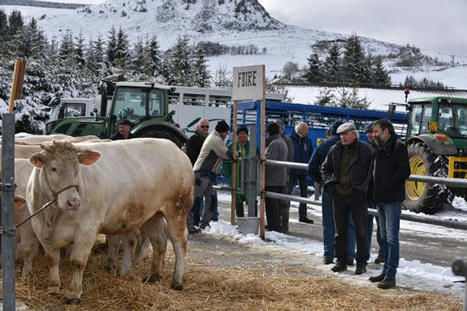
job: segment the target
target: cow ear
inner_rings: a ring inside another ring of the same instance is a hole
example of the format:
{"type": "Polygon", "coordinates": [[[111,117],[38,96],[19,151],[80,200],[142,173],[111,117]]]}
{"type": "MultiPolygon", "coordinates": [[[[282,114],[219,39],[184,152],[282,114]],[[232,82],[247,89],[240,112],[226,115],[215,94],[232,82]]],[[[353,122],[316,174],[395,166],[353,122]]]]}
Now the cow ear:
{"type": "Polygon", "coordinates": [[[101,155],[99,152],[87,151],[86,152],[82,152],[78,153],[78,159],[80,164],[88,166],[93,164],[98,161],[101,156],[101,155]]]}
{"type": "Polygon", "coordinates": [[[25,199],[22,197],[18,195],[15,195],[14,200],[14,204],[15,208],[19,208],[22,205],[26,203],[25,199]]]}
{"type": "Polygon", "coordinates": [[[29,158],[29,162],[36,167],[41,168],[43,167],[44,163],[44,155],[41,153],[35,153],[29,158]]]}

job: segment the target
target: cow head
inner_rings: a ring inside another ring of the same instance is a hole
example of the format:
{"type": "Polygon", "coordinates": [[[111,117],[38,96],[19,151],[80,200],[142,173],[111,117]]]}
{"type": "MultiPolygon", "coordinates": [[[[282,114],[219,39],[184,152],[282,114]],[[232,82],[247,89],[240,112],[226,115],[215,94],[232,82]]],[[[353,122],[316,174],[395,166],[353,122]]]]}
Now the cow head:
{"type": "Polygon", "coordinates": [[[79,149],[69,142],[61,142],[55,141],[49,145],[41,145],[42,151],[31,156],[29,160],[33,165],[41,170],[41,190],[47,193],[57,200],[57,204],[61,209],[68,210],[78,210],[81,203],[79,192],[79,175],[80,165],[93,165],[100,157],[100,153],[92,151],[79,149]]]}

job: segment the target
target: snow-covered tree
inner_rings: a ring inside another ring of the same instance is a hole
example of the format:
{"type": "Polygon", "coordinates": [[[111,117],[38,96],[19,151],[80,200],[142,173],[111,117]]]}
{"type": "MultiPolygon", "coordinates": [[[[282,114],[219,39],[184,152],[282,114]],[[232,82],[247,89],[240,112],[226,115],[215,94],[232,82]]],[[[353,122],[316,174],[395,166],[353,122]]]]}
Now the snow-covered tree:
{"type": "Polygon", "coordinates": [[[115,53],[115,65],[116,65],[121,68],[125,68],[127,64],[129,57],[130,53],[129,52],[129,47],[128,36],[120,26],[117,36],[116,46],[115,53]]]}
{"type": "Polygon", "coordinates": [[[175,45],[169,55],[170,60],[173,73],[173,77],[172,81],[167,81],[171,84],[191,86],[192,84],[191,80],[192,68],[190,61],[191,59],[191,51],[187,37],[179,37],[175,45]]]}
{"type": "Polygon", "coordinates": [[[322,69],[320,62],[319,57],[317,53],[312,53],[308,59],[308,67],[304,75],[304,77],[309,83],[313,83],[322,82],[323,78],[322,69]]]}
{"type": "Polygon", "coordinates": [[[156,76],[161,75],[162,65],[162,57],[158,42],[156,36],[153,36],[150,40],[146,42],[145,46],[145,50],[146,56],[148,59],[148,66],[149,70],[148,74],[156,76]]]}
{"type": "Polygon", "coordinates": [[[360,98],[358,96],[358,90],[356,87],[352,87],[350,90],[343,87],[342,87],[339,93],[338,104],[340,107],[347,108],[362,109],[366,109],[370,106],[370,102],[366,97],[360,98]]]}
{"type": "Polygon", "coordinates": [[[8,24],[8,18],[4,10],[0,10],[0,54],[3,56],[6,52],[8,48],[8,42],[9,38],[8,35],[9,31],[8,24]]]}
{"type": "Polygon", "coordinates": [[[352,35],[346,42],[345,50],[343,60],[343,77],[344,81],[349,82],[360,82],[364,80],[364,69],[365,55],[361,45],[360,40],[357,35],[352,35]]]}
{"type": "Polygon", "coordinates": [[[82,68],[84,66],[85,62],[85,45],[83,36],[81,32],[76,37],[74,43],[75,41],[75,48],[74,52],[76,61],[78,65],[82,68]]]}
{"type": "Polygon", "coordinates": [[[63,61],[67,61],[73,63],[74,63],[75,49],[75,45],[73,39],[72,33],[68,30],[65,35],[64,35],[60,44],[59,53],[60,59],[63,61]]]}
{"type": "Polygon", "coordinates": [[[114,65],[115,65],[116,56],[117,40],[117,32],[114,25],[109,32],[109,34],[107,43],[106,56],[106,60],[109,64],[114,65]]]}
{"type": "Polygon", "coordinates": [[[376,57],[374,60],[373,65],[373,69],[374,83],[381,86],[391,86],[391,78],[388,73],[386,69],[384,67],[382,61],[382,57],[376,57]]]}
{"type": "Polygon", "coordinates": [[[210,80],[211,78],[209,72],[207,68],[206,60],[204,50],[200,48],[198,48],[195,53],[193,63],[194,64],[193,69],[193,77],[194,85],[201,87],[209,87],[210,85],[210,80]]]}
{"type": "Polygon", "coordinates": [[[323,88],[319,90],[319,94],[316,99],[313,105],[326,106],[337,106],[336,101],[336,97],[333,93],[331,89],[327,88],[323,88]]]}
{"type": "Polygon", "coordinates": [[[340,47],[336,44],[334,44],[329,48],[328,55],[326,58],[323,66],[324,74],[324,80],[330,82],[338,82],[342,80],[341,78],[342,72],[342,67],[340,55],[340,47]]]}

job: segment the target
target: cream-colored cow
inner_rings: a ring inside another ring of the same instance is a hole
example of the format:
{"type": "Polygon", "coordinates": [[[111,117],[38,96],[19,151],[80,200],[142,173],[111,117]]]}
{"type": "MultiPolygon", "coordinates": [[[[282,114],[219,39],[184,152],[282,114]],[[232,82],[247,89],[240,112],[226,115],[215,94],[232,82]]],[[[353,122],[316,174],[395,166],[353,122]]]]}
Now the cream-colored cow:
{"type": "Polygon", "coordinates": [[[81,143],[75,146],[67,142],[55,142],[49,146],[44,146],[44,150],[31,156],[30,162],[36,166],[31,175],[28,185],[26,198],[31,213],[35,212],[45,203],[55,199],[57,203],[36,217],[32,218],[33,228],[44,249],[49,265],[49,290],[57,294],[61,285],[59,271],[59,249],[72,243],[71,258],[73,274],[71,285],[67,297],[67,303],[79,303],[82,292],[82,274],[95,240],[98,233],[111,234],[126,234],[138,228],[149,238],[153,247],[153,260],[150,274],[146,281],[158,281],[161,277],[167,238],[162,232],[164,217],[167,223],[167,233],[172,243],[176,257],[173,288],[181,290],[185,263],[187,232],[186,220],[192,204],[193,196],[193,175],[190,160],[172,141],[162,139],[143,138],[116,141],[103,144],[81,143]]]}

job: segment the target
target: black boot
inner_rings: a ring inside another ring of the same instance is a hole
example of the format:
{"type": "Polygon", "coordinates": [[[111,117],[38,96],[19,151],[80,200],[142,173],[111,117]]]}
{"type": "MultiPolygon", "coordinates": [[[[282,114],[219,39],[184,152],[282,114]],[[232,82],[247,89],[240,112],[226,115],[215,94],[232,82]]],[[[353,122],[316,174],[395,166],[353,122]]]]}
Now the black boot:
{"type": "Polygon", "coordinates": [[[392,288],[396,286],[396,282],[395,278],[389,279],[391,278],[385,278],[379,283],[378,283],[377,287],[381,289],[387,289],[392,288]]]}
{"type": "Polygon", "coordinates": [[[331,271],[335,272],[339,272],[339,273],[347,270],[347,265],[342,263],[339,261],[337,261],[335,265],[331,268],[331,271]]]}
{"type": "Polygon", "coordinates": [[[385,259],[383,255],[379,254],[378,255],[374,262],[375,264],[384,263],[385,261],[385,259]]]}
{"type": "Polygon", "coordinates": [[[360,274],[366,273],[366,265],[368,265],[364,262],[357,262],[355,273],[357,275],[362,275],[360,274]]]}
{"type": "Polygon", "coordinates": [[[380,275],[370,277],[369,280],[374,283],[376,282],[380,282],[384,280],[385,276],[385,275],[386,274],[383,273],[379,274],[380,275]]]}

